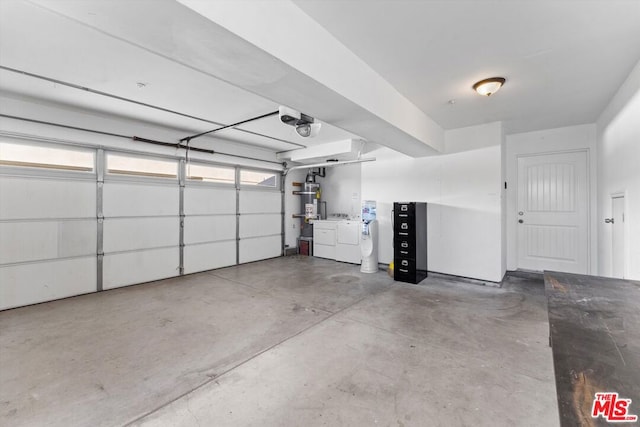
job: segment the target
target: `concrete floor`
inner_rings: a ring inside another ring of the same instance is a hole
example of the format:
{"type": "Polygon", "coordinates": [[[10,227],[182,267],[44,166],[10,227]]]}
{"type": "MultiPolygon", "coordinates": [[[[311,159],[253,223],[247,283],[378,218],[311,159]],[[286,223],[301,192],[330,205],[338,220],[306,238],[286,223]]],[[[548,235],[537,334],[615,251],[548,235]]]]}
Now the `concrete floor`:
{"type": "Polygon", "coordinates": [[[543,282],[513,277],[498,289],[432,276],[419,285],[395,283],[384,273],[360,274],[357,266],[296,255],[12,310],[0,313],[0,425],[13,426],[302,426],[558,426],[558,415],[543,282]]]}

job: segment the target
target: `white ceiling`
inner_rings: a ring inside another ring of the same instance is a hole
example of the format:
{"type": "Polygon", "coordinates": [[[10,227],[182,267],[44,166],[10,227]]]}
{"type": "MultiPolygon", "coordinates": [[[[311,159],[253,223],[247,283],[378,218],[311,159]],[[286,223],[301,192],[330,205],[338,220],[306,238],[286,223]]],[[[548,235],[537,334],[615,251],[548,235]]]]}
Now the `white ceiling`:
{"type": "Polygon", "coordinates": [[[296,4],[445,129],[449,129],[503,120],[507,134],[594,122],[640,58],[640,0],[534,0],[514,1],[492,0],[414,0],[376,1],[342,0],[338,1],[296,0],[296,4]],[[489,98],[482,98],[471,90],[472,83],[493,76],[503,76],[508,80],[500,92],[489,98]]]}
{"type": "MultiPolygon", "coordinates": [[[[108,0],[0,1],[0,65],[134,100],[130,103],[7,70],[0,70],[0,93],[6,97],[22,97],[157,124],[184,131],[186,136],[277,110],[283,100],[296,99],[298,109],[320,105],[317,117],[330,118],[317,138],[299,139],[292,128],[281,124],[275,116],[218,133],[218,137],[279,152],[358,137],[352,129],[366,129],[375,137],[368,140],[384,144],[373,116],[347,103],[338,108],[339,96],[316,82],[312,98],[299,87],[310,85],[279,60],[236,37],[173,0],[138,0],[129,2],[108,0]],[[177,115],[140,104],[148,104],[183,114],[177,115]],[[229,84],[242,80],[242,85],[229,84]]],[[[293,2],[442,127],[448,129],[502,120],[508,133],[594,122],[640,57],[640,0],[422,1],[303,0],[293,2]],[[506,87],[490,98],[479,97],[470,88],[475,81],[496,75],[507,77],[506,87]]],[[[390,131],[382,138],[390,141],[400,134],[390,131]]],[[[293,44],[312,50],[302,39],[293,44]]],[[[204,147],[215,142],[204,137],[201,143],[204,147]]]]}
{"type": "MultiPolygon", "coordinates": [[[[115,35],[100,31],[92,21],[99,17],[118,23],[133,24],[153,6],[157,7],[156,13],[166,12],[165,20],[172,16],[168,8],[177,6],[174,2],[130,2],[127,7],[108,1],[81,2],[71,1],[33,3],[13,0],[0,2],[0,66],[0,93],[5,96],[18,97],[120,117],[132,118],[142,123],[149,123],[184,130],[184,137],[279,110],[279,104],[237,87],[201,71],[172,60],[115,35]],[[84,21],[65,15],[59,11],[79,13],[84,21]],[[99,92],[136,101],[134,103],[95,93],[99,92]],[[88,92],[63,83],[92,89],[88,92]],[[148,106],[153,106],[179,113],[175,114],[148,106]],[[37,76],[29,76],[12,70],[23,71],[37,76]]],[[[216,137],[281,152],[357,137],[353,134],[326,123],[322,123],[322,132],[315,138],[300,138],[293,127],[282,124],[276,115],[215,133],[216,137]]],[[[194,141],[192,145],[210,149],[214,142],[205,137],[194,141]]],[[[157,21],[150,21],[136,26],[140,29],[157,21]]],[[[31,117],[43,121],[46,117],[31,117]]]]}

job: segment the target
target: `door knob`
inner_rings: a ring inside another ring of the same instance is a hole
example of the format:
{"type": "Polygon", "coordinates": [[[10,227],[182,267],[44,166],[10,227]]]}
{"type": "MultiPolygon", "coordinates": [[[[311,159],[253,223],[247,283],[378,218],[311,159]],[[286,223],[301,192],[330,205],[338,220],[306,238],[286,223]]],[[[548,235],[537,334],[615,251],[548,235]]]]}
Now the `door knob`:
{"type": "Polygon", "coordinates": [[[604,221],[605,223],[610,224],[608,223],[612,224],[614,223],[614,219],[612,218],[605,218],[604,221]]]}
{"type": "Polygon", "coordinates": [[[521,224],[524,222],[521,218],[520,220],[519,218],[518,223],[522,223],[521,224]]]}

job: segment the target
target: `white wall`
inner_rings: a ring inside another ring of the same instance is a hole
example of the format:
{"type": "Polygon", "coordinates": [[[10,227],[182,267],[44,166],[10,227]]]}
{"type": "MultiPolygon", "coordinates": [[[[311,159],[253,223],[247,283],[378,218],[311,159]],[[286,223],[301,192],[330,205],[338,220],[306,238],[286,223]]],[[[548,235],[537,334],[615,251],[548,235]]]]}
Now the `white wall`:
{"type": "Polygon", "coordinates": [[[327,213],[330,215],[336,213],[346,213],[353,217],[359,217],[361,212],[361,164],[352,164],[348,165],[330,167],[326,168],[326,177],[319,179],[322,191],[322,200],[327,202],[327,213]]]}
{"type": "Polygon", "coordinates": [[[502,267],[501,200],[501,151],[502,129],[501,122],[452,130],[445,133],[446,154],[437,156],[416,159],[382,148],[370,153],[377,161],[362,164],[362,199],[377,201],[380,226],[379,261],[388,264],[393,258],[391,218],[392,202],[397,201],[424,201],[428,203],[428,270],[436,272],[497,282],[501,281],[504,271],[502,267]]]}
{"type": "Polygon", "coordinates": [[[589,273],[595,275],[597,248],[595,216],[596,212],[596,138],[595,125],[589,124],[510,135],[506,136],[506,179],[508,184],[507,191],[506,222],[507,248],[507,270],[517,270],[517,232],[516,227],[517,219],[517,157],[536,154],[578,150],[586,150],[589,161],[588,171],[589,177],[589,234],[590,249],[589,254],[589,273]]]}
{"type": "Polygon", "coordinates": [[[611,257],[611,226],[604,223],[604,218],[611,217],[611,194],[625,194],[625,265],[624,278],[640,280],[640,169],[638,165],[640,158],[640,62],[638,62],[625,82],[603,112],[597,122],[598,178],[598,197],[597,222],[599,247],[598,252],[599,275],[610,276],[612,272],[611,257]]]}

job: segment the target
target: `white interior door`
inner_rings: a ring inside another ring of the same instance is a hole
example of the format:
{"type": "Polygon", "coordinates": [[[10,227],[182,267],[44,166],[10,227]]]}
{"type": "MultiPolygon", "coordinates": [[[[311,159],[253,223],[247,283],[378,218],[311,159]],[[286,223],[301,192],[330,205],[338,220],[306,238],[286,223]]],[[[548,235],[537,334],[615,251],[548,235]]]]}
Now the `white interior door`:
{"type": "Polygon", "coordinates": [[[612,277],[620,278],[624,278],[624,201],[624,197],[613,197],[612,200],[612,242],[612,277]]]}
{"type": "Polygon", "coordinates": [[[588,273],[588,185],[586,152],[573,152],[522,157],[518,157],[518,210],[517,214],[518,268],[530,270],[551,270],[583,274],[588,273]]]}

